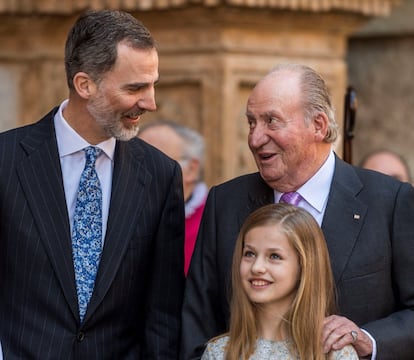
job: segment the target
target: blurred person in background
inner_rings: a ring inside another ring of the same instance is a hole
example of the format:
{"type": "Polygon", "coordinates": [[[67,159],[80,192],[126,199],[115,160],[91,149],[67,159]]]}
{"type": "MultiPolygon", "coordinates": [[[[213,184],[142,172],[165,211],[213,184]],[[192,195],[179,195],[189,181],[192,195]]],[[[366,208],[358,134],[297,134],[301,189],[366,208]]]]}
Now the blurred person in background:
{"type": "Polygon", "coordinates": [[[154,146],[176,161],[181,165],[183,177],[183,186],[185,205],[185,261],[184,268],[185,274],[187,274],[191,258],[194,248],[199,227],[208,191],[207,185],[203,181],[205,143],[201,134],[190,128],[168,120],[157,120],[142,126],[138,135],[141,139],[154,146]]]}
{"type": "Polygon", "coordinates": [[[409,167],[407,162],[403,156],[393,151],[386,149],[380,149],[372,152],[367,155],[360,161],[359,166],[367,169],[374,170],[393,177],[401,181],[411,183],[411,175],[409,167]]]}

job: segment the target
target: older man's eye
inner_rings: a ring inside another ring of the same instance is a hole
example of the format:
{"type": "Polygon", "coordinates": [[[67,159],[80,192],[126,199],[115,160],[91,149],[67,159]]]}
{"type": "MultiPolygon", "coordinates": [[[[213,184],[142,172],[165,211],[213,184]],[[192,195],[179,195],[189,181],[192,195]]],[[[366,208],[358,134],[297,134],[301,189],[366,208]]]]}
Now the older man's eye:
{"type": "Polygon", "coordinates": [[[281,119],[277,117],[270,117],[268,120],[268,127],[271,129],[278,129],[282,128],[286,126],[286,123],[281,119]]]}
{"type": "Polygon", "coordinates": [[[275,125],[280,124],[280,119],[279,119],[275,117],[271,117],[268,119],[268,123],[271,125],[275,125]]]}
{"type": "Polygon", "coordinates": [[[256,124],[254,120],[250,119],[247,120],[249,129],[253,129],[254,128],[256,124]]]}

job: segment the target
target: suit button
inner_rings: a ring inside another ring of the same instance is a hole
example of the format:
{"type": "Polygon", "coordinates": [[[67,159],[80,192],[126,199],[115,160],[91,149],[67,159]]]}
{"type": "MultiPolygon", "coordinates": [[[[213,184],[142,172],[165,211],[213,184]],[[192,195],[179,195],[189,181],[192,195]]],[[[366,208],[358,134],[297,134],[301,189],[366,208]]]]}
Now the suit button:
{"type": "Polygon", "coordinates": [[[84,332],[80,332],[77,334],[77,338],[78,342],[82,342],[83,341],[85,336],[84,332]]]}

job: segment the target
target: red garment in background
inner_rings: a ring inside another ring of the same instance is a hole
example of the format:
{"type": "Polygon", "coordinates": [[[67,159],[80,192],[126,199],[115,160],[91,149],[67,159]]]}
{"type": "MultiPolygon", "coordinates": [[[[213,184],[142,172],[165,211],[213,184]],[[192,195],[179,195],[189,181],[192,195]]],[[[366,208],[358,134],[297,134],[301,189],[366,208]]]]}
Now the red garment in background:
{"type": "Polygon", "coordinates": [[[184,268],[185,276],[187,276],[192,254],[194,250],[195,245],[199,227],[205,204],[207,196],[208,190],[207,186],[203,183],[199,183],[195,188],[193,193],[190,199],[185,205],[185,239],[184,250],[185,254],[184,259],[184,268]]]}

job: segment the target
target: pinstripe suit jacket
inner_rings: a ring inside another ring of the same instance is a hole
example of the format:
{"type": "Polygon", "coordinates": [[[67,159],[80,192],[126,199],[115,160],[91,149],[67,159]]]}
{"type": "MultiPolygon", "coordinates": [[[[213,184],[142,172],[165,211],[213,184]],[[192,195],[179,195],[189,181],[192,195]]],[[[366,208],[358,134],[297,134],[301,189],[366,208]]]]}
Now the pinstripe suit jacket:
{"type": "MultiPolygon", "coordinates": [[[[337,289],[340,314],[347,317],[368,331],[375,338],[378,348],[377,360],[414,360],[414,190],[412,186],[381,174],[351,166],[336,158],[335,170],[322,227],[326,239],[337,289]]],[[[240,228],[248,214],[263,205],[274,202],[273,190],[256,173],[237,178],[221,185],[211,188],[206,205],[186,284],[183,311],[182,359],[199,359],[206,340],[227,330],[229,317],[228,298],[229,278],[234,245],[240,228]]]]}
{"type": "Polygon", "coordinates": [[[183,265],[184,211],[180,166],[155,149],[137,138],[127,142],[116,142],[111,200],[106,238],[94,291],[83,324],[79,321],[68,217],[53,122],[54,110],[37,123],[0,134],[0,338],[6,359],[177,359],[181,304],[184,280],[183,265]]]}

